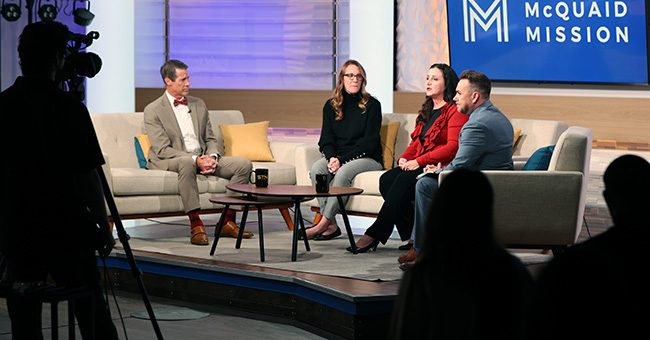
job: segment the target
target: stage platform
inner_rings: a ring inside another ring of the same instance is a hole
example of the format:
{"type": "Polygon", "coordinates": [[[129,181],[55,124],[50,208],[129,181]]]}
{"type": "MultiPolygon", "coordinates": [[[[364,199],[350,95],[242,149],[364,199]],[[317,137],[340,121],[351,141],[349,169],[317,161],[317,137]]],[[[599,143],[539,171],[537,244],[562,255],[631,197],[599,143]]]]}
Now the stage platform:
{"type": "MultiPolygon", "coordinates": [[[[278,212],[270,210],[264,212],[266,262],[260,262],[256,219],[248,222],[246,229],[256,233],[254,238],[243,241],[241,249],[234,249],[235,239],[221,238],[215,256],[209,256],[210,246],[194,246],[189,243],[188,221],[183,217],[139,221],[126,230],[132,238],[129,242],[143,276],[143,280],[151,296],[171,299],[184,303],[220,309],[227,308],[233,311],[294,325],[327,338],[340,338],[359,339],[383,337],[387,330],[402,273],[396,260],[402,251],[398,250],[399,240],[391,240],[375,252],[354,255],[344,250],[349,244],[345,235],[332,241],[310,242],[311,252],[306,252],[303,243],[299,242],[297,262],[290,262],[290,234],[278,212]]],[[[120,244],[107,261],[111,278],[120,290],[137,292],[137,285],[131,273],[120,244]]],[[[516,253],[534,273],[548,260],[549,256],[528,251],[516,253]]],[[[207,226],[216,223],[217,216],[203,217],[207,226]]],[[[211,242],[214,227],[207,227],[211,242]]]]}

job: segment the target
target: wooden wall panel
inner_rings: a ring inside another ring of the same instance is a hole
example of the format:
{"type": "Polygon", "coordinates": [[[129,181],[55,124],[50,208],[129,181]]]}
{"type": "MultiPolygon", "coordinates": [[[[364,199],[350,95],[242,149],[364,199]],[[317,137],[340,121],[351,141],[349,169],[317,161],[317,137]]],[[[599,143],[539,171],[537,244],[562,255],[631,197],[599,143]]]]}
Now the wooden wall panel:
{"type": "MultiPolygon", "coordinates": [[[[564,121],[571,125],[585,126],[593,129],[595,139],[639,143],[650,143],[650,99],[552,96],[518,95],[493,95],[491,100],[508,116],[514,118],[549,119],[564,121]]],[[[244,113],[245,120],[249,122],[269,120],[272,127],[291,127],[320,128],[322,107],[326,99],[330,97],[331,91],[292,91],[270,90],[215,90],[193,89],[191,95],[203,98],[210,109],[238,109],[244,113]]],[[[395,105],[394,112],[407,113],[415,113],[420,108],[424,98],[423,93],[395,92],[395,105]]],[[[136,109],[141,112],[147,104],[162,94],[163,89],[136,89],[136,109]]]]}
{"type": "MultiPolygon", "coordinates": [[[[620,142],[650,143],[650,99],[630,98],[611,98],[554,96],[514,95],[492,95],[492,101],[498,107],[509,117],[514,118],[546,119],[563,121],[569,124],[587,127],[593,130],[594,139],[601,140],[612,140],[620,142]]],[[[423,101],[423,94],[395,92],[395,112],[415,112],[420,108],[423,101]]]]}
{"type": "MultiPolygon", "coordinates": [[[[253,122],[265,120],[270,120],[270,127],[313,128],[320,128],[322,120],[322,109],[325,102],[331,95],[331,91],[297,91],[275,90],[218,90],[192,89],[190,94],[204,100],[209,109],[234,109],[242,111],[246,122],[253,122]]],[[[164,89],[136,89],[136,111],[143,111],[146,105],[163,94],[164,89]]]]}

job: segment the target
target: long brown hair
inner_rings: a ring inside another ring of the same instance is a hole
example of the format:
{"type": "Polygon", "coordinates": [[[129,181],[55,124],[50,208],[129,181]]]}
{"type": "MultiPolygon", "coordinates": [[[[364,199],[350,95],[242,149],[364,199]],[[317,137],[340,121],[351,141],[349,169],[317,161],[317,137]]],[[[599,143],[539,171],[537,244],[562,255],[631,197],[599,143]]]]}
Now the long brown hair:
{"type": "MultiPolygon", "coordinates": [[[[445,102],[449,103],[453,103],[453,99],[455,95],[456,87],[459,79],[456,73],[449,65],[442,63],[435,63],[428,69],[437,68],[442,72],[445,83],[445,89],[443,94],[443,98],[445,102]]],[[[422,106],[418,113],[417,121],[427,122],[431,117],[431,115],[434,105],[433,99],[429,96],[425,96],[425,101],[422,106]]]]}
{"type": "Polygon", "coordinates": [[[354,60],[347,60],[342,66],[338,72],[337,83],[336,87],[333,92],[332,98],[330,103],[335,112],[335,120],[339,121],[344,118],[343,108],[344,74],[346,68],[350,65],[354,65],[358,67],[362,76],[360,89],[359,91],[361,98],[357,106],[362,109],[362,112],[366,112],[367,106],[370,99],[370,94],[366,92],[365,88],[366,84],[366,74],[364,69],[358,61],[354,60]]]}

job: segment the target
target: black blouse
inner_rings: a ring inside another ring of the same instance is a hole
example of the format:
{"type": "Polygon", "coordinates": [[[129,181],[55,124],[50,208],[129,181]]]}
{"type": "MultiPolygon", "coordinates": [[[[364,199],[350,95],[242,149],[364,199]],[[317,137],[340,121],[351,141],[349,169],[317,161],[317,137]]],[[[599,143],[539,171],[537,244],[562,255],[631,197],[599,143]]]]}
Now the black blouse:
{"type": "Polygon", "coordinates": [[[327,100],[323,108],[323,119],[319,145],[320,150],[328,160],[332,157],[336,157],[343,164],[351,160],[366,157],[371,158],[382,164],[382,156],[380,138],[380,132],[382,119],[381,104],[377,99],[371,96],[364,113],[358,106],[360,99],[360,94],[350,95],[344,91],[343,111],[344,115],[342,120],[336,122],[334,110],[330,102],[331,98],[327,100]]]}

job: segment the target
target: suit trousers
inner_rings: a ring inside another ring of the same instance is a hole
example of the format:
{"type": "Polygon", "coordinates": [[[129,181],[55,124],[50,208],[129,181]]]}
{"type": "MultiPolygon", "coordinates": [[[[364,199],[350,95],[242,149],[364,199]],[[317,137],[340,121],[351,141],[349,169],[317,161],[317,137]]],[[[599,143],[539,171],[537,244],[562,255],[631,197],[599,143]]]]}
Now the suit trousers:
{"type": "Polygon", "coordinates": [[[416,250],[421,251],[425,245],[426,237],[425,235],[428,228],[434,222],[429,220],[429,213],[431,206],[439,185],[437,173],[436,175],[426,175],[418,180],[415,189],[415,200],[414,231],[414,246],[416,250]]]}
{"type": "Polygon", "coordinates": [[[412,232],[414,220],[414,209],[413,200],[415,196],[415,188],[417,181],[416,177],[423,172],[421,168],[414,170],[406,170],[396,167],[385,172],[380,178],[380,182],[379,189],[384,201],[377,218],[370,227],[366,230],[365,234],[385,244],[392,233],[394,226],[396,226],[401,239],[405,240],[410,238],[412,232]]]}
{"type": "MultiPolygon", "coordinates": [[[[312,185],[316,184],[316,174],[328,174],[329,178],[330,186],[351,187],[354,177],[361,172],[377,170],[382,170],[382,165],[373,159],[369,158],[361,158],[349,161],[342,165],[334,176],[327,169],[328,162],[325,158],[321,158],[312,165],[310,175],[312,185]]],[[[339,210],[339,205],[336,197],[320,197],[318,200],[321,210],[320,214],[332,222],[339,210]]],[[[347,204],[348,196],[343,196],[343,204],[347,204]]]]}
{"type": "MultiPolygon", "coordinates": [[[[199,193],[197,179],[197,167],[195,162],[190,155],[176,158],[156,161],[157,164],[150,163],[152,169],[161,169],[176,172],[178,173],[178,179],[179,191],[183,204],[184,210],[186,213],[200,209],[199,193]]],[[[229,179],[229,183],[238,184],[242,184],[249,183],[249,177],[252,170],[252,164],[249,160],[242,157],[235,157],[225,156],[220,159],[214,175],[222,178],[229,179]]],[[[234,193],[228,192],[229,196],[234,193]]]]}

